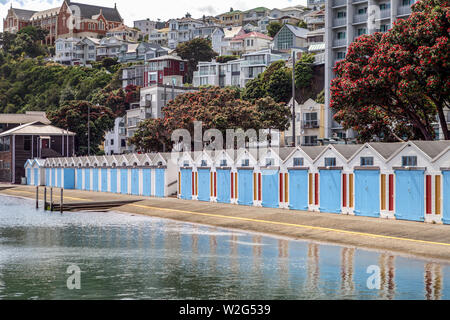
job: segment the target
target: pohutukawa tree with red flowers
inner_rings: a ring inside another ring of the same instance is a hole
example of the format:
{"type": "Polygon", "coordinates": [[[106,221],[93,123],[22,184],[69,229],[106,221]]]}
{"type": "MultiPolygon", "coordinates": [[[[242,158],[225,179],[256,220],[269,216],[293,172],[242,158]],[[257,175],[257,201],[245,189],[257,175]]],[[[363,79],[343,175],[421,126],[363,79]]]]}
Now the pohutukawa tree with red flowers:
{"type": "Polygon", "coordinates": [[[450,14],[449,5],[450,1],[422,0],[413,5],[411,15],[408,19],[398,20],[389,32],[361,36],[350,45],[346,58],[336,64],[335,71],[337,76],[331,83],[331,108],[336,111],[335,119],[346,128],[353,128],[358,132],[360,141],[370,141],[375,135],[386,141],[398,140],[402,138],[431,140],[435,138],[434,122],[439,119],[445,139],[450,139],[444,112],[445,107],[450,107],[449,91],[450,87],[449,51],[450,14]]]}

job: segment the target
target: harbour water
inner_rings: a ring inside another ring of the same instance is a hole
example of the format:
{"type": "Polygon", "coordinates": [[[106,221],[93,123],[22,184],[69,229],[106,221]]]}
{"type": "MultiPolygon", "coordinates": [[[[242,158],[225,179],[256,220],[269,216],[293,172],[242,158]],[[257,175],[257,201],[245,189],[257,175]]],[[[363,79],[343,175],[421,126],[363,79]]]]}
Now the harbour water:
{"type": "Polygon", "coordinates": [[[114,212],[102,213],[83,212],[62,214],[45,212],[33,208],[33,201],[0,195],[0,299],[287,299],[450,299],[450,264],[403,256],[390,252],[378,252],[359,248],[292,240],[263,235],[114,212]],[[68,290],[67,280],[71,275],[66,272],[70,266],[77,266],[81,271],[80,289],[68,290]]]}

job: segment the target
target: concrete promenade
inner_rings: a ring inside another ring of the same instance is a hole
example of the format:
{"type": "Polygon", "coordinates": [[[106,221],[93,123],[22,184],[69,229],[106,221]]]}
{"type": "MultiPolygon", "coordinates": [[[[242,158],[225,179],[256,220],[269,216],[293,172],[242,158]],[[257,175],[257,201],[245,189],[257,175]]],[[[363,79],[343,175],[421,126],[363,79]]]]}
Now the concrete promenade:
{"type": "MultiPolygon", "coordinates": [[[[174,198],[167,198],[163,199],[75,190],[64,190],[65,203],[96,201],[129,200],[135,199],[141,201],[113,209],[115,211],[145,215],[213,226],[243,230],[308,240],[397,252],[416,256],[450,261],[450,226],[414,222],[323,213],[317,213],[279,209],[248,207],[236,205],[179,200],[174,198]]],[[[35,187],[25,186],[12,186],[11,188],[0,190],[1,194],[35,199],[35,187]]],[[[53,201],[59,204],[59,189],[54,189],[53,201]]],[[[43,200],[43,187],[40,187],[40,199],[43,200]]]]}

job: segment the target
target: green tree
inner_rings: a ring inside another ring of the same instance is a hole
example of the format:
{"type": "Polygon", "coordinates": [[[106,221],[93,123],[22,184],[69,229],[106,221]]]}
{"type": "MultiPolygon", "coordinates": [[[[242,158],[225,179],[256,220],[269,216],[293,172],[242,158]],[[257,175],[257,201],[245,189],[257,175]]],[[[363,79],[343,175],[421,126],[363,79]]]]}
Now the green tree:
{"type": "Polygon", "coordinates": [[[314,54],[303,54],[300,59],[296,62],[295,69],[295,77],[296,87],[299,88],[306,88],[310,87],[312,83],[311,83],[313,76],[313,69],[312,64],[314,63],[315,57],[314,59],[314,54]]]}
{"type": "Polygon", "coordinates": [[[276,21],[271,21],[267,26],[267,31],[269,36],[273,38],[280,30],[283,26],[280,22],[276,21]]]}
{"type": "Polygon", "coordinates": [[[254,102],[258,99],[270,96],[277,102],[288,102],[291,96],[292,84],[292,71],[288,68],[286,66],[284,61],[280,60],[273,63],[262,73],[258,75],[255,79],[250,80],[245,87],[242,94],[242,98],[249,101],[254,102]]]}
{"type": "Polygon", "coordinates": [[[304,20],[300,20],[297,26],[301,28],[307,29],[307,24],[304,20]]]}
{"type": "Polygon", "coordinates": [[[76,143],[78,146],[77,155],[87,155],[88,137],[88,109],[90,108],[89,118],[90,120],[90,144],[91,154],[96,154],[100,151],[99,146],[103,141],[105,133],[113,128],[115,116],[109,108],[102,106],[97,106],[85,101],[70,101],[58,109],[47,113],[47,116],[53,125],[62,128],[67,129],[72,132],[76,133],[76,143]]]}
{"type": "Polygon", "coordinates": [[[177,47],[175,51],[182,59],[187,60],[189,65],[187,77],[186,82],[192,82],[193,77],[193,73],[197,66],[199,61],[209,61],[214,58],[219,54],[213,51],[210,40],[203,38],[196,38],[191,41],[180,43],[177,47]]]}

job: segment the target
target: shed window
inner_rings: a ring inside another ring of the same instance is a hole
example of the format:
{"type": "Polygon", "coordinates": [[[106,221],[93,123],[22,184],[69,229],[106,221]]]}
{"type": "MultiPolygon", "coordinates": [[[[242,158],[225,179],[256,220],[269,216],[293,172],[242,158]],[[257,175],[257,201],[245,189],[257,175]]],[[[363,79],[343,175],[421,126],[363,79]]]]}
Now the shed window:
{"type": "Polygon", "coordinates": [[[336,165],[336,158],[332,157],[334,158],[327,158],[323,159],[325,160],[325,166],[328,167],[335,167],[336,165]]]}
{"type": "Polygon", "coordinates": [[[227,166],[227,160],[225,159],[220,161],[220,166],[222,167],[227,166]]]}
{"type": "Polygon", "coordinates": [[[304,164],[304,158],[294,158],[293,161],[293,165],[296,167],[305,165],[304,164]]]}
{"type": "Polygon", "coordinates": [[[360,165],[363,166],[373,166],[374,164],[374,158],[372,157],[361,157],[360,160],[360,165]]]}
{"type": "Polygon", "coordinates": [[[403,156],[402,159],[402,166],[405,167],[416,167],[417,165],[417,156],[403,156]]]}
{"type": "Polygon", "coordinates": [[[242,162],[242,167],[248,167],[249,165],[249,159],[243,159],[242,162]]]}
{"type": "Polygon", "coordinates": [[[201,160],[201,167],[206,167],[207,165],[207,161],[205,160],[201,160]]]}

